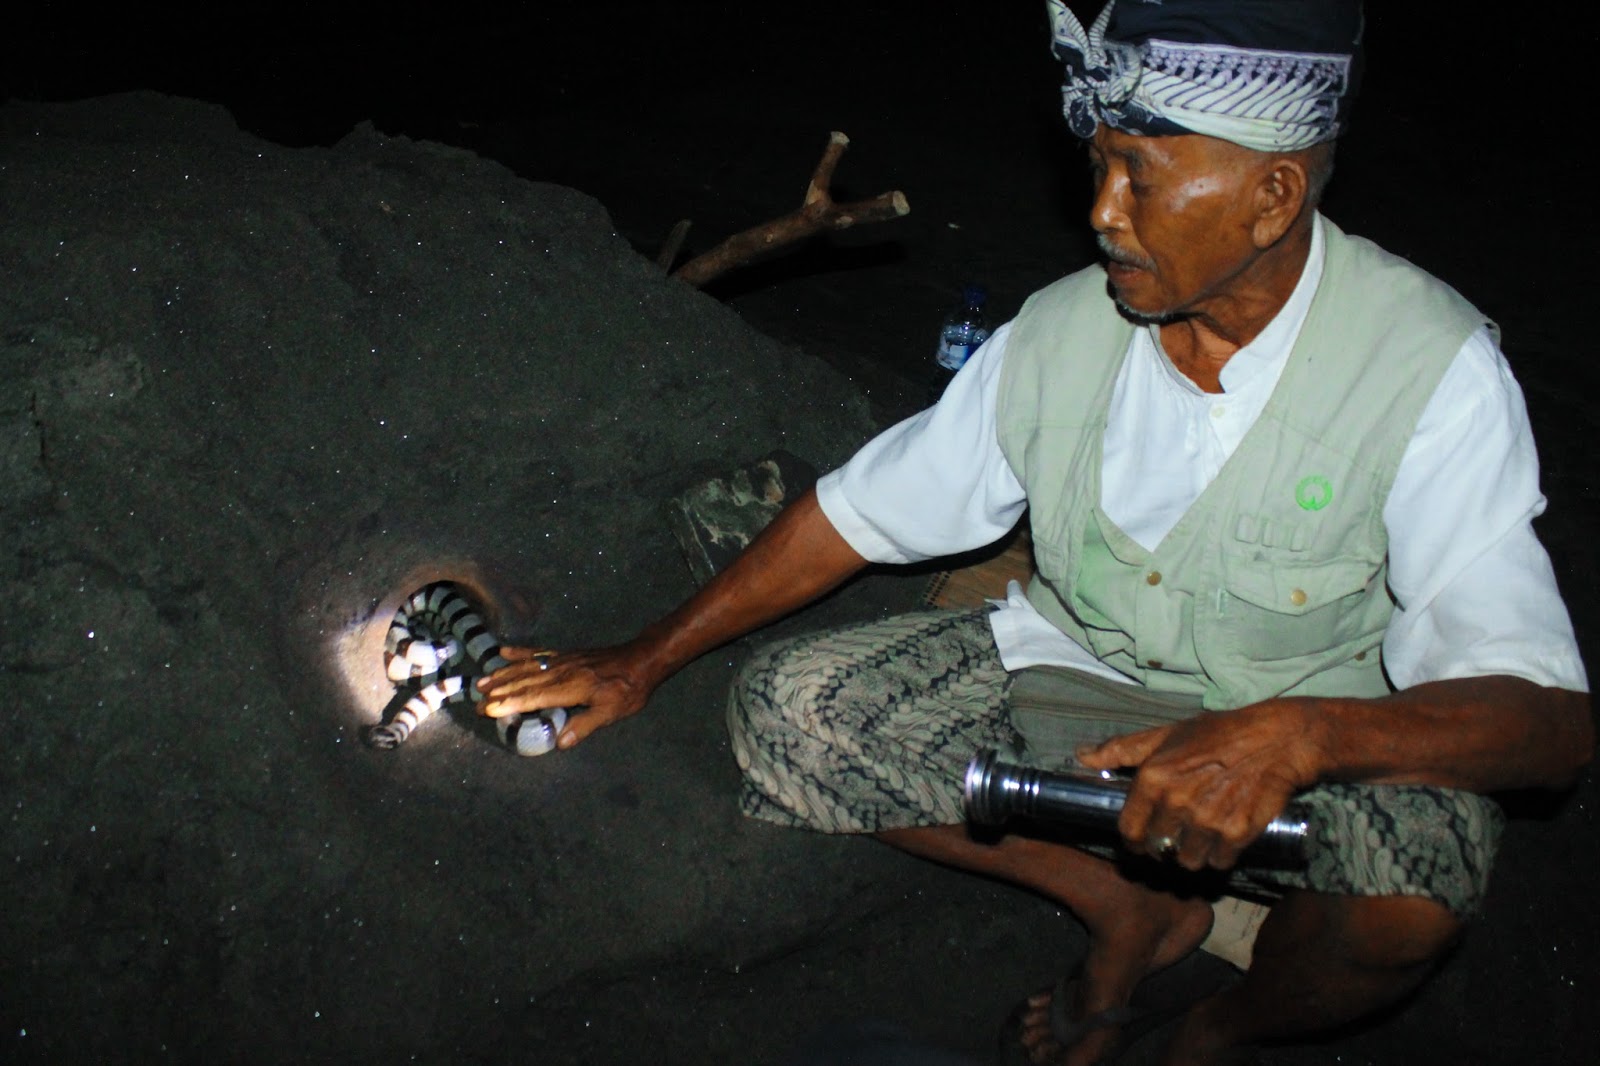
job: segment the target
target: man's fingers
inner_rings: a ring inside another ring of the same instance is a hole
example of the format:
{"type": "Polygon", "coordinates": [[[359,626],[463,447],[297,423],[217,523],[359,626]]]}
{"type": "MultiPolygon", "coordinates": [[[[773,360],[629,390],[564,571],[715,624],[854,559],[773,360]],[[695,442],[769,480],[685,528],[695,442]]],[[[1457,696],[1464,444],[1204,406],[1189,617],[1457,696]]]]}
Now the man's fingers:
{"type": "Polygon", "coordinates": [[[538,667],[519,663],[512,664],[498,669],[478,679],[476,684],[480,691],[487,693],[513,690],[541,672],[538,667]]]}
{"type": "Polygon", "coordinates": [[[1144,850],[1153,854],[1159,850],[1149,842],[1170,834],[1178,843],[1172,858],[1185,868],[1196,871],[1208,867],[1225,871],[1235,866],[1244,850],[1258,838],[1269,821],[1278,814],[1287,799],[1287,792],[1273,790],[1265,778],[1214,780],[1199,794],[1181,791],[1165,791],[1154,805],[1143,831],[1144,850]]]}
{"type": "Polygon", "coordinates": [[[501,657],[512,662],[523,661],[539,657],[553,657],[558,654],[555,650],[546,648],[525,647],[505,645],[500,645],[499,652],[501,657]]]}
{"type": "Polygon", "coordinates": [[[597,690],[594,678],[582,670],[543,671],[524,664],[517,664],[490,675],[488,686],[480,685],[486,697],[479,707],[479,713],[487,717],[496,718],[515,713],[526,713],[556,707],[570,707],[592,703],[597,690]]]}
{"type": "Polygon", "coordinates": [[[567,749],[577,745],[595,732],[631,716],[635,712],[620,704],[609,702],[586,707],[569,713],[567,723],[557,740],[558,748],[567,749]]]}
{"type": "Polygon", "coordinates": [[[1076,757],[1089,769],[1102,770],[1138,766],[1164,743],[1173,726],[1164,726],[1110,739],[1096,746],[1079,749],[1076,757]]]}
{"type": "Polygon", "coordinates": [[[1215,865],[1212,861],[1218,842],[1217,834],[1207,829],[1191,825],[1184,828],[1177,840],[1177,847],[1171,858],[1187,870],[1198,872],[1208,865],[1215,865]]]}
{"type": "Polygon", "coordinates": [[[1137,851],[1147,851],[1146,840],[1161,835],[1156,830],[1156,807],[1149,789],[1141,789],[1136,781],[1134,787],[1130,790],[1118,821],[1118,830],[1131,848],[1137,851]]]}
{"type": "Polygon", "coordinates": [[[1079,760],[1090,770],[1136,767],[1137,774],[1118,821],[1118,828],[1129,851],[1169,859],[1190,870],[1231,868],[1245,849],[1306,781],[1281,756],[1284,734],[1294,728],[1294,719],[1259,710],[1218,713],[1120,737],[1078,751],[1079,760]]]}
{"type": "Polygon", "coordinates": [[[593,710],[587,710],[569,716],[566,726],[558,738],[557,744],[560,749],[570,749],[604,726],[609,725],[615,716],[609,716],[593,710]]]}
{"type": "Polygon", "coordinates": [[[528,649],[514,649],[519,653],[510,663],[479,679],[476,683],[479,690],[495,700],[526,689],[540,689],[571,671],[559,669],[570,665],[570,661],[559,659],[556,652],[528,649]]]}
{"type": "Polygon", "coordinates": [[[487,717],[496,718],[518,713],[529,713],[556,707],[570,707],[588,702],[592,691],[574,681],[563,683],[546,685],[533,689],[510,689],[491,693],[479,707],[479,713],[487,717]]]}
{"type": "Polygon", "coordinates": [[[514,700],[523,700],[548,688],[548,679],[540,678],[537,682],[523,675],[509,674],[502,670],[478,681],[478,688],[484,695],[486,701],[480,709],[484,714],[491,714],[489,707],[502,705],[514,700]]]}

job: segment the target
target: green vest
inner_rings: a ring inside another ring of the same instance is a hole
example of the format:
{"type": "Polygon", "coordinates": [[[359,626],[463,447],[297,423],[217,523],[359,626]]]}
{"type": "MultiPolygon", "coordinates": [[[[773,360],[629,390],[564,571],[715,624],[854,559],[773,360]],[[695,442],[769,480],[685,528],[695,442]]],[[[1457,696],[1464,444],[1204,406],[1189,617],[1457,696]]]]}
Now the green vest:
{"type": "Polygon", "coordinates": [[[1136,327],[1118,314],[1099,266],[1072,275],[1031,296],[1010,329],[1000,387],[998,422],[1001,448],[1028,495],[1037,573],[1027,593],[1035,609],[1104,662],[1155,691],[1201,697],[1207,709],[1231,709],[1278,695],[1375,696],[1389,693],[1378,653],[1394,607],[1386,586],[1387,535],[1381,514],[1399,464],[1422,411],[1464,341],[1487,319],[1448,286],[1361,238],[1348,237],[1324,219],[1324,270],[1302,329],[1268,405],[1216,477],[1153,552],[1144,550],[1110,521],[1100,507],[1103,438],[1113,387],[1136,327]]]}

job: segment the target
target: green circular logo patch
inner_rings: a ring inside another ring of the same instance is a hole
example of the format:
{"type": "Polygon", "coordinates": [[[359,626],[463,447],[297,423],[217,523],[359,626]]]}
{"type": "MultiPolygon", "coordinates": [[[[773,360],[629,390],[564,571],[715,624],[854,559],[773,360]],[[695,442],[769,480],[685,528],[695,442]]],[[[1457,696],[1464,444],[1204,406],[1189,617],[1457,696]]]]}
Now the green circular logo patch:
{"type": "Polygon", "coordinates": [[[1333,495],[1332,486],[1328,479],[1319,475],[1310,475],[1300,479],[1295,488],[1295,499],[1300,508],[1309,511],[1319,511],[1328,505],[1333,495]]]}

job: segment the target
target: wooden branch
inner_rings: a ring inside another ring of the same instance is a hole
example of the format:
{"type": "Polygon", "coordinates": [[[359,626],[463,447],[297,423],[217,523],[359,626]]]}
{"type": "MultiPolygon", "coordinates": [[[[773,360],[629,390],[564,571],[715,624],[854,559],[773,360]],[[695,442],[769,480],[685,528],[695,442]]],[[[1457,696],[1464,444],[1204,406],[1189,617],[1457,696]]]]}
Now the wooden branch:
{"type": "Polygon", "coordinates": [[[826,201],[830,199],[829,192],[833,173],[844,151],[849,145],[849,138],[840,131],[832,131],[822,157],[815,169],[803,200],[803,205],[809,205],[819,201],[826,201]]]}
{"type": "Polygon", "coordinates": [[[670,270],[680,251],[692,223],[690,219],[683,219],[676,222],[658,254],[657,265],[662,271],[666,272],[670,270]]]}
{"type": "Polygon", "coordinates": [[[909,205],[903,193],[897,190],[868,199],[837,205],[829,194],[833,173],[849,141],[845,134],[834,130],[808,185],[802,205],[798,210],[734,235],[712,249],[692,259],[671,275],[697,287],[702,287],[717,276],[762,257],[786,245],[827,230],[842,230],[858,224],[884,221],[903,216],[909,212],[909,205]]]}

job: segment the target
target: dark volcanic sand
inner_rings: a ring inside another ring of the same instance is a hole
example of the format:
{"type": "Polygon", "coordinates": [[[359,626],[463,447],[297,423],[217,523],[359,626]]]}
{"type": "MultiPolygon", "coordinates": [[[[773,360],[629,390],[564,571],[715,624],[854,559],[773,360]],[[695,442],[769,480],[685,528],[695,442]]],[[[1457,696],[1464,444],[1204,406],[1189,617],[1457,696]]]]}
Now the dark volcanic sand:
{"type": "MultiPolygon", "coordinates": [[[[663,689],[648,713],[568,754],[518,761],[472,721],[436,721],[398,754],[375,756],[355,740],[372,708],[370,658],[344,682],[336,650],[426,577],[461,576],[492,590],[505,634],[569,646],[621,638],[689,592],[689,577],[656,508],[683,484],[781,445],[827,467],[924,394],[932,332],[960,280],[987,280],[1004,316],[1032,289],[1086,261],[1081,164],[1059,128],[1037,6],[943,28],[960,4],[868,15],[827,4],[802,35],[733,4],[721,40],[645,20],[656,46],[623,63],[593,26],[481,26],[472,64],[416,30],[189,55],[174,41],[138,50],[56,34],[15,45],[0,133],[0,585],[8,908],[0,940],[0,1056],[10,1061],[314,1061],[774,1062],[828,1020],[873,1014],[982,1058],[1008,1005],[1050,978],[1080,942],[1074,925],[1028,895],[919,864],[868,842],[778,831],[739,817],[720,709],[739,646],[706,658],[663,689]],[[853,137],[835,185],[842,198],[904,188],[913,215],[816,244],[697,293],[662,278],[646,258],[676,217],[695,218],[694,247],[794,206],[830,127],[853,137]],[[211,96],[221,108],[145,93],[58,107],[25,102],[132,88],[211,96]]],[[[1541,524],[1587,652],[1594,642],[1596,506],[1577,277],[1540,254],[1586,248],[1593,227],[1552,174],[1532,174],[1525,144],[1549,142],[1559,123],[1487,89],[1464,109],[1447,90],[1475,39],[1463,28],[1417,26],[1375,18],[1369,91],[1327,206],[1334,220],[1434,269],[1500,321],[1540,437],[1551,509],[1541,524]]],[[[1592,778],[1562,802],[1519,801],[1486,919],[1414,1003],[1360,1032],[1266,1055],[1268,1063],[1581,1062],[1596,1056],[1595,797],[1592,778]]],[[[879,574],[782,627],[869,617],[914,602],[920,578],[879,574]]],[[[1508,28],[1503,57],[1540,47],[1508,28]]]]}

